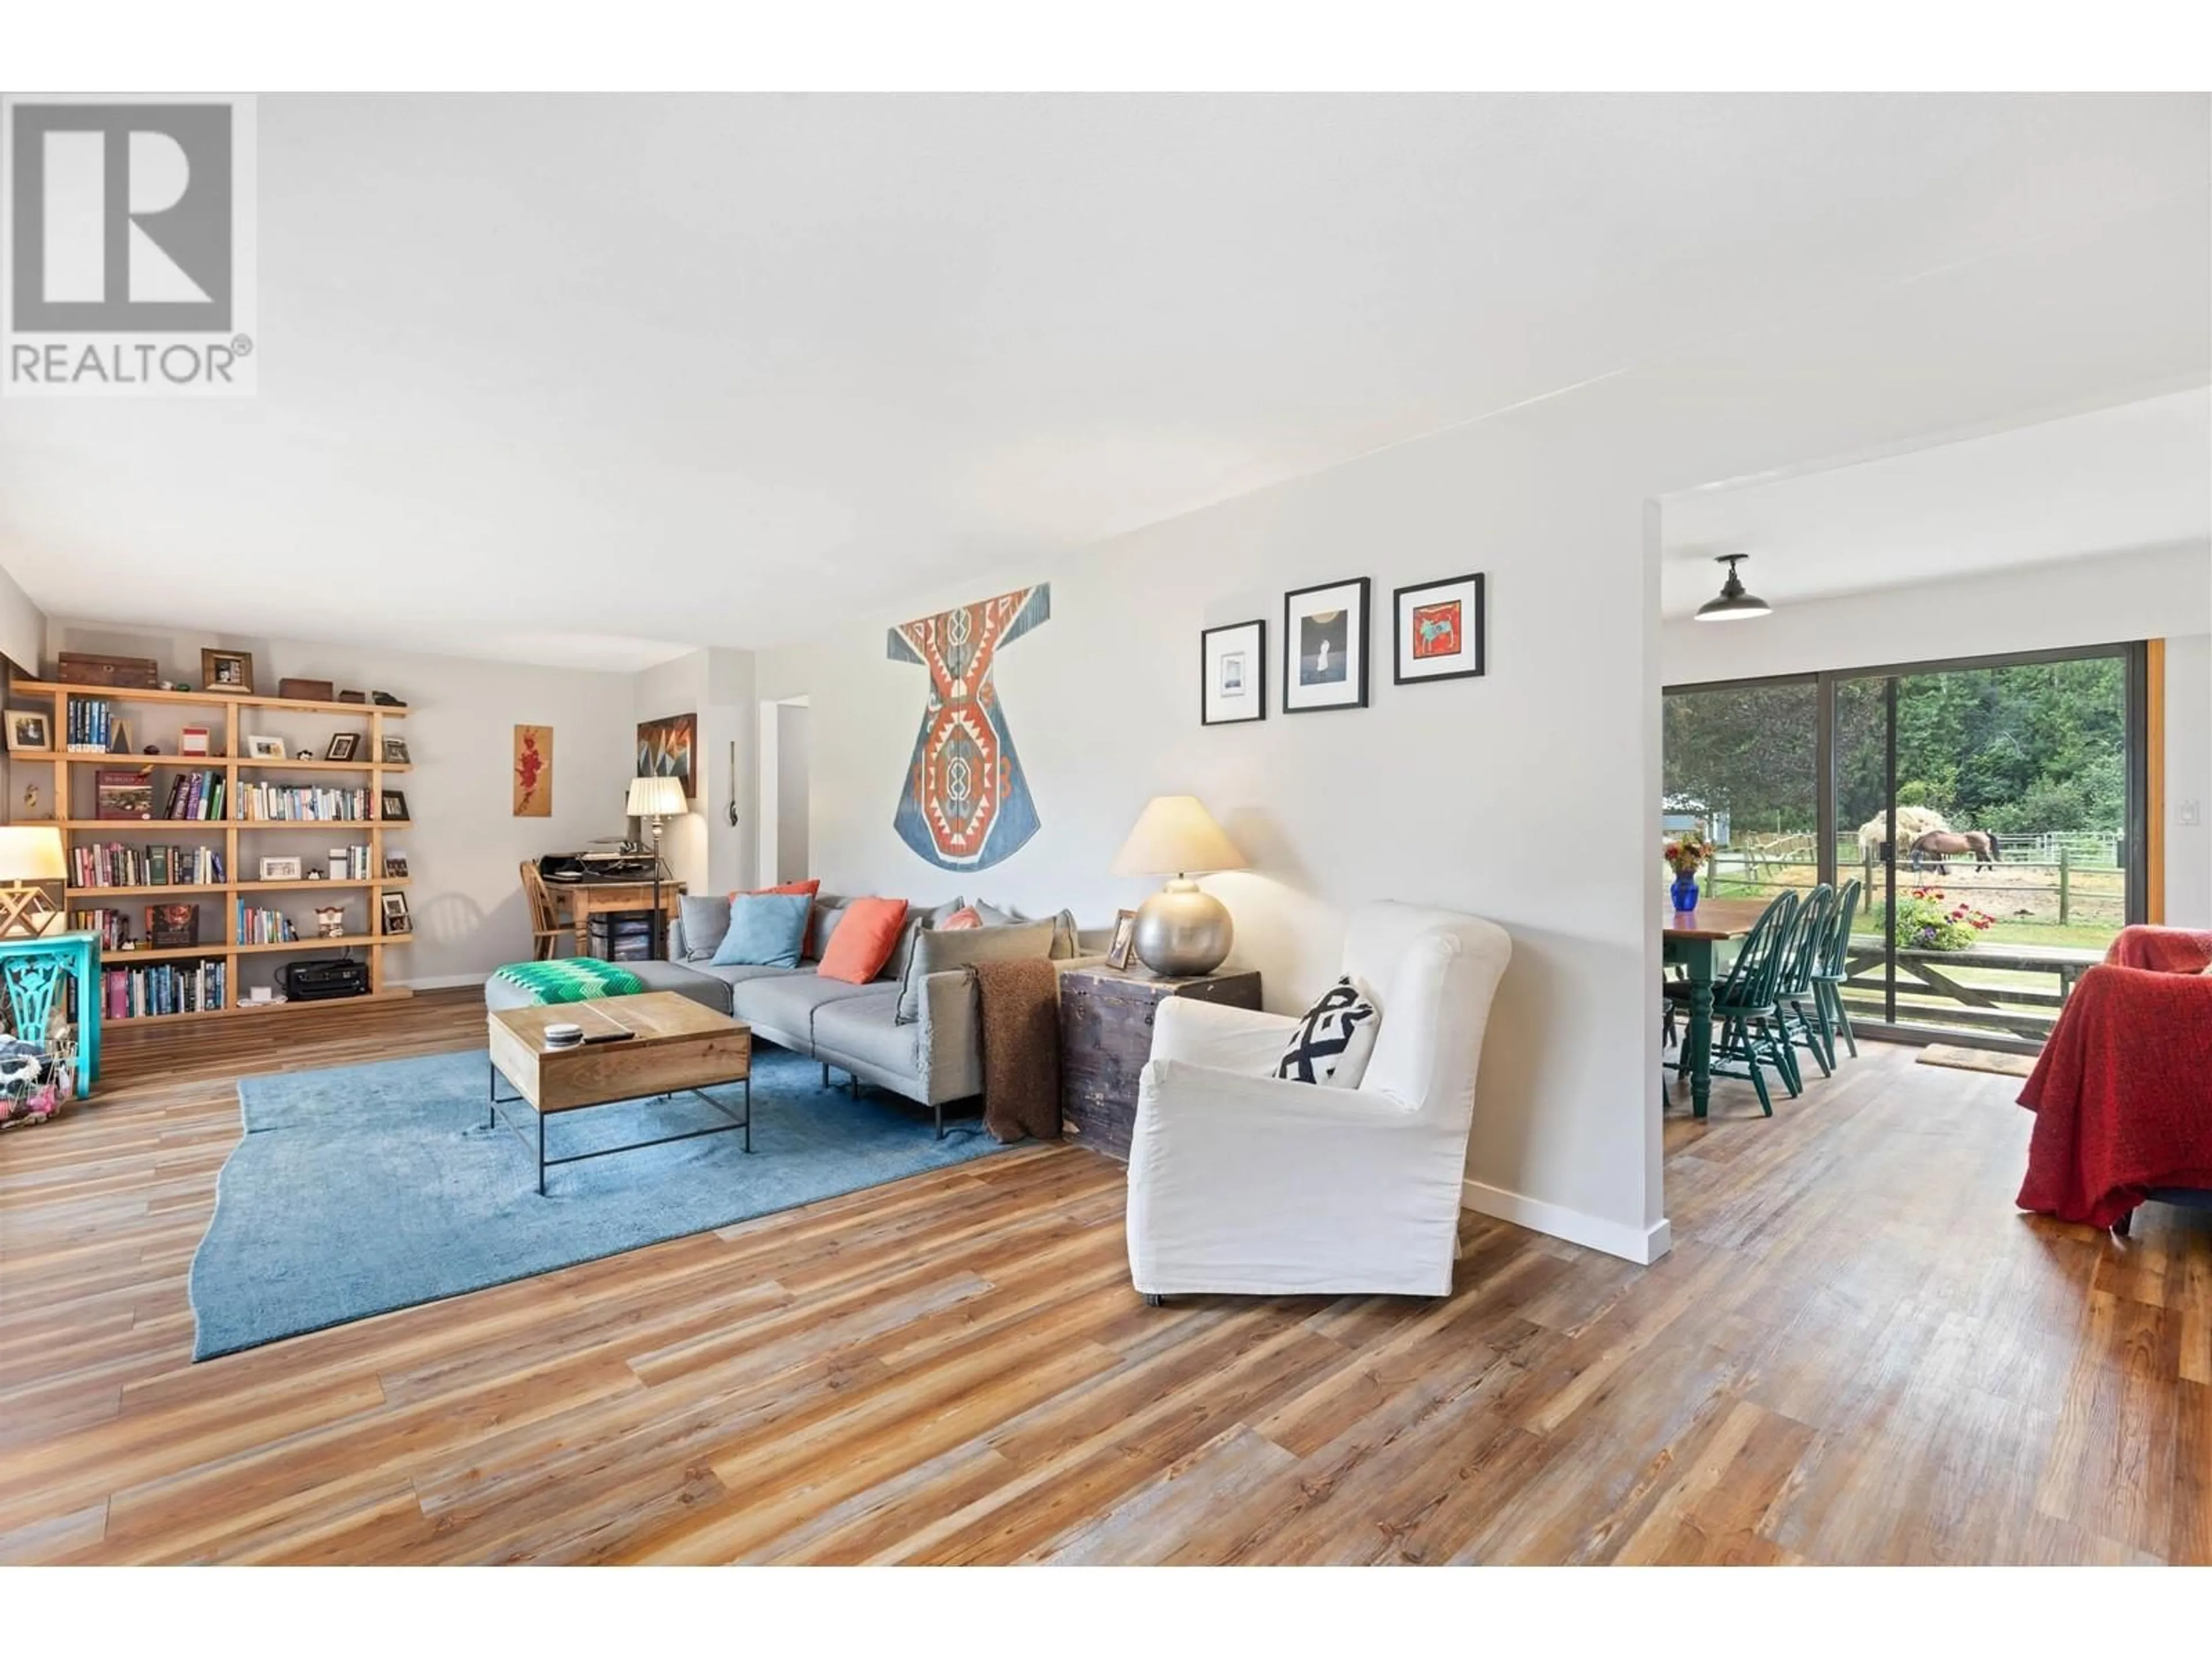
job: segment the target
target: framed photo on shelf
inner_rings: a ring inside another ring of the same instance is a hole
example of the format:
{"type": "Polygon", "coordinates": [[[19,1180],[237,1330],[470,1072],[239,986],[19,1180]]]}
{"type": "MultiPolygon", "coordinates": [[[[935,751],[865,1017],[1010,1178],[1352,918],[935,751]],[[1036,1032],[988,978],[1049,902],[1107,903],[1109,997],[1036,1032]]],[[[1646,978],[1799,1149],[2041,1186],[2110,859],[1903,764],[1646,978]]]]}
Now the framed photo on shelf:
{"type": "Polygon", "coordinates": [[[258,862],[259,879],[263,881],[296,881],[303,878],[303,860],[296,856],[263,856],[258,862]]]}
{"type": "Polygon", "coordinates": [[[408,909],[406,896],[404,892],[388,892],[381,896],[380,907],[383,932],[387,934],[411,933],[411,917],[408,909]]]}
{"type": "Polygon", "coordinates": [[[246,757],[252,760],[281,761],[288,758],[286,744],[282,738],[258,735],[247,735],[243,739],[246,750],[246,757]]]}
{"type": "Polygon", "coordinates": [[[404,766],[411,764],[408,746],[404,739],[398,737],[386,737],[382,739],[382,763],[388,766],[404,766]]]}
{"type": "Polygon", "coordinates": [[[196,726],[185,726],[179,732],[178,753],[180,757],[208,757],[210,752],[209,727],[196,726]]]}
{"type": "Polygon", "coordinates": [[[1289,592],[1285,599],[1283,708],[1285,714],[1367,707],[1369,699],[1370,670],[1368,643],[1370,580],[1364,577],[1289,592]]]}
{"type": "Polygon", "coordinates": [[[1136,911],[1124,908],[1118,911],[1108,957],[1109,966],[1117,970],[1126,969],[1131,962],[1133,950],[1133,931],[1136,920],[1136,911]]]}
{"type": "Polygon", "coordinates": [[[45,712],[9,710],[6,714],[7,747],[11,750],[47,750],[52,748],[51,730],[52,716],[45,712]]]}
{"type": "Polygon", "coordinates": [[[1267,714],[1266,621],[1259,619],[1201,630],[1201,724],[1206,726],[1264,720],[1267,714]]]}
{"type": "Polygon", "coordinates": [[[251,653],[205,648],[201,652],[203,690],[209,692],[251,696],[254,693],[253,659],[251,653]]]}
{"type": "Polygon", "coordinates": [[[404,792],[397,790],[380,791],[379,816],[382,820],[390,822],[408,821],[410,817],[404,792]]]}
{"type": "Polygon", "coordinates": [[[408,855],[404,851],[390,851],[385,854],[383,873],[386,879],[399,880],[408,879],[410,875],[408,855]]]}
{"type": "Polygon", "coordinates": [[[1394,682],[1401,684],[1484,675],[1485,576],[1476,573],[1395,590],[1394,598],[1394,682]]]}
{"type": "Polygon", "coordinates": [[[336,734],[331,738],[325,757],[328,762],[353,762],[357,758],[361,739],[359,733],[345,732],[336,734]]]}

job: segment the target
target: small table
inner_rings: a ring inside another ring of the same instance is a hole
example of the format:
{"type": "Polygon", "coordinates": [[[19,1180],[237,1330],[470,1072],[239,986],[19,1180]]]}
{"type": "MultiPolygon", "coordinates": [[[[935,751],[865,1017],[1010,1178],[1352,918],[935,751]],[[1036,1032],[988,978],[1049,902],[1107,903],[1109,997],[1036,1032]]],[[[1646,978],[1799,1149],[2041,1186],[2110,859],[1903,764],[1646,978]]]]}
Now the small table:
{"type": "Polygon", "coordinates": [[[662,992],[565,1004],[534,1006],[493,1012],[488,1017],[489,1127],[497,1125],[497,1105],[523,1100],[532,1106],[537,1121],[538,1193],[544,1196],[545,1170],[550,1167],[714,1133],[743,1131],[744,1152],[751,1152],[750,1029],[678,994],[662,992]],[[545,1119],[556,1113],[677,1091],[694,1092],[731,1121],[706,1128],[549,1161],[545,1155],[545,1119]],[[744,1084],[745,1109],[742,1121],[703,1091],[710,1086],[738,1082],[744,1084]],[[545,1028],[562,1022],[580,1025],[588,1040],[571,1047],[550,1049],[544,1042],[545,1028]],[[501,1074],[520,1091],[503,1101],[496,1092],[501,1074]],[[616,1040],[592,1042],[599,1035],[616,1040]]]}
{"type": "Polygon", "coordinates": [[[650,956],[658,959],[663,953],[663,939],[668,921],[677,914],[685,889],[680,881],[664,879],[658,882],[649,879],[584,879],[574,881],[547,880],[546,890],[557,907],[565,902],[578,955],[590,955],[590,921],[592,915],[651,910],[655,913],[650,956]]]}
{"type": "Polygon", "coordinates": [[[1686,969],[1689,988],[1689,1009],[1682,1046],[1683,1061],[1691,1079],[1693,1115],[1701,1119],[1707,1115],[1711,1088],[1711,1030],[1717,946],[1724,941],[1739,940],[1748,934],[1769,905],[1770,900],[1706,898],[1692,912],[1665,911],[1662,922],[1662,954],[1665,963],[1680,964],[1686,969]]]}
{"type": "Polygon", "coordinates": [[[64,973],[74,977],[77,993],[77,1096],[89,1097],[99,1073],[100,1054],[100,1008],[99,991],[99,935],[88,930],[0,939],[0,977],[3,977],[21,1039],[40,1046],[46,1042],[59,982],[64,973]]]}

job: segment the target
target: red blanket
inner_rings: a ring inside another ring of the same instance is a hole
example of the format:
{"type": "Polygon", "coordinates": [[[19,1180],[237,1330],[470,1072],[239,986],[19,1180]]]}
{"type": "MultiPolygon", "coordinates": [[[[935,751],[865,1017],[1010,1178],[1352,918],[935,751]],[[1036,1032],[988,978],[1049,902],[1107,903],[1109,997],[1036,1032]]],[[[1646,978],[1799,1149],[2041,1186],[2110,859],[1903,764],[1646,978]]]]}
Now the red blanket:
{"type": "Polygon", "coordinates": [[[2095,1226],[2109,1227],[2132,1212],[2150,1186],[2212,1188],[2212,979],[2195,971],[2212,958],[2212,935],[2152,928],[2129,928],[2114,945],[2107,963],[2130,959],[2171,963],[2167,972],[2119,964],[2094,967],[2081,976],[2019,1099],[2036,1113],[2027,1176],[2016,1201],[2021,1208],[2095,1226]]]}
{"type": "Polygon", "coordinates": [[[2124,927],[2109,948],[2106,958],[2107,963],[2171,974],[2199,974],[2212,960],[2212,933],[2149,926],[2124,927]]]}

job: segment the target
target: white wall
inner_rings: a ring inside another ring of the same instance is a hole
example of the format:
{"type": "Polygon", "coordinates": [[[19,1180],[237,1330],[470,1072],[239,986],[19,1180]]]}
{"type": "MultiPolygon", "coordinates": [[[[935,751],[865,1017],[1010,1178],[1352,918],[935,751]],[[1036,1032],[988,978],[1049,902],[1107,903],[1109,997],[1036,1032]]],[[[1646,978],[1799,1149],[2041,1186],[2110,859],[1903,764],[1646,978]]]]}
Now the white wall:
{"type": "Polygon", "coordinates": [[[2170,925],[2212,930],[2212,635],[2200,634],[2169,638],[2166,648],[2166,921],[2170,925]]]}
{"type": "MultiPolygon", "coordinates": [[[[408,740],[414,769],[399,778],[413,817],[410,827],[386,830],[386,847],[410,854],[415,942],[391,959],[393,979],[421,986],[468,982],[529,953],[528,922],[517,875],[521,859],[575,849],[593,837],[623,833],[623,804],[634,747],[631,676],[238,636],[159,635],[59,618],[48,626],[45,666],[63,649],[156,657],[166,676],[198,685],[201,647],[214,645],[253,652],[258,689],[274,690],[281,676],[332,678],[342,687],[385,690],[409,702],[409,715],[389,726],[408,740]],[[545,819],[512,817],[512,727],[521,723],[554,728],[554,813],[545,819]]],[[[242,852],[310,855],[351,837],[347,831],[258,832],[241,838],[242,852]]],[[[344,717],[272,716],[256,728],[318,748],[336,731],[366,727],[344,717]]],[[[133,734],[172,752],[176,719],[133,734]]],[[[304,934],[313,933],[309,893],[291,907],[304,934]]]]}
{"type": "MultiPolygon", "coordinates": [[[[805,703],[774,704],[777,725],[776,770],[776,866],[771,879],[781,882],[805,879],[811,872],[809,836],[810,713],[805,703]]],[[[771,878],[769,872],[763,872],[763,882],[771,878]]]]}
{"type": "Polygon", "coordinates": [[[1721,625],[1669,618],[1662,629],[1662,672],[1668,685],[2167,637],[2166,858],[2166,918],[2170,925],[2212,927],[2212,835],[2203,820],[2212,810],[2212,548],[2196,544],[2067,561],[1784,606],[1763,620],[1721,625]],[[2180,822],[2191,800],[2198,803],[2197,825],[2180,822]]]}
{"type": "Polygon", "coordinates": [[[692,712],[698,715],[692,811],[665,824],[663,846],[672,874],[694,891],[728,890],[753,885],[754,849],[749,827],[754,798],[753,662],[750,653],[714,647],[690,653],[635,675],[633,703],[637,723],[692,712]],[[732,825],[729,810],[734,799],[738,822],[732,825]]]}
{"type": "Polygon", "coordinates": [[[0,568],[0,653],[27,670],[37,671],[44,647],[46,617],[5,568],[0,568]]]}

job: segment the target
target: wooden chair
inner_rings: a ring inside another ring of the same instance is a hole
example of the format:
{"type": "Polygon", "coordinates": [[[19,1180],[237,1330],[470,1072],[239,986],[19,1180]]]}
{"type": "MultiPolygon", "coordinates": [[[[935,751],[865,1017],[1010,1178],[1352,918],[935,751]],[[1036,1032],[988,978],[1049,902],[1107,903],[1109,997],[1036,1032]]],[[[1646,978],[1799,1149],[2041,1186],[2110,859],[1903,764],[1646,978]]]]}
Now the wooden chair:
{"type": "Polygon", "coordinates": [[[559,956],[562,940],[574,940],[573,929],[560,923],[557,911],[535,860],[525,860],[520,862],[520,873],[531,921],[533,960],[549,960],[559,956]]]}
{"type": "MultiPolygon", "coordinates": [[[[1752,1081],[1765,1116],[1772,1116],[1772,1105],[1761,1066],[1771,1065],[1793,1098],[1802,1092],[1802,1085],[1778,1002],[1778,993],[1793,938],[1800,900],[1794,891],[1784,891],[1771,902],[1747,937],[1725,978],[1714,988],[1710,1073],[1752,1081]],[[1729,1069],[1724,1061],[1739,1062],[1742,1069],[1729,1069]]],[[[1686,981],[1673,981],[1662,987],[1667,997],[1686,1002],[1691,988],[1686,981]]],[[[1678,1073],[1687,1071],[1687,1055],[1672,1064],[1678,1073]]]]}

